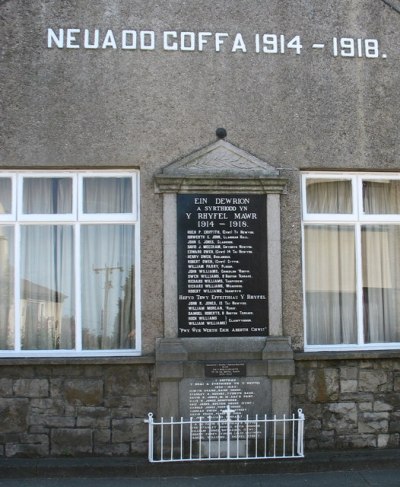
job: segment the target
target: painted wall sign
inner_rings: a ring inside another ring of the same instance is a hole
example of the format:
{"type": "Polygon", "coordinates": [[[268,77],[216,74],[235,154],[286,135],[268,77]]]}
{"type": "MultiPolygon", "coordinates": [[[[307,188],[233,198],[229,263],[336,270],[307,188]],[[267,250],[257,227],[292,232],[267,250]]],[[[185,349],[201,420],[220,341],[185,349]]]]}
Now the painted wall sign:
{"type": "Polygon", "coordinates": [[[63,49],[89,49],[137,50],[152,51],[157,50],[191,52],[200,52],[205,51],[242,53],[253,52],[263,54],[291,54],[300,55],[304,52],[311,51],[326,51],[334,57],[377,59],[387,59],[387,54],[381,51],[380,44],[377,39],[364,37],[342,37],[334,36],[323,39],[316,39],[311,43],[305,44],[300,34],[291,35],[268,33],[257,33],[247,36],[240,33],[180,31],[174,30],[159,32],[152,30],[143,30],[125,29],[117,31],[110,29],[64,28],[47,28],[47,47],[63,49]]]}
{"type": "Polygon", "coordinates": [[[267,336],[268,307],[267,294],[266,200],[264,195],[188,195],[178,195],[178,334],[183,337],[248,336],[267,336]]]}

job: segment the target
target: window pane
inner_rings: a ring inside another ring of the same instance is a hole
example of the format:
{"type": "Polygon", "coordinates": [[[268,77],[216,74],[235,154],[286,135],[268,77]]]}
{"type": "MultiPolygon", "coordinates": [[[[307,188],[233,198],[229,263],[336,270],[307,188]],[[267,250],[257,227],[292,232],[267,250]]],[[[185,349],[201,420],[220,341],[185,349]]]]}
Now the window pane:
{"type": "Polygon", "coordinates": [[[363,180],[363,206],[365,214],[400,214],[400,180],[384,180],[363,180]]]}
{"type": "Polygon", "coordinates": [[[309,345],[320,344],[335,344],[356,343],[357,339],[356,326],[356,282],[355,259],[355,240],[353,227],[341,225],[324,225],[312,226],[305,226],[305,281],[307,324],[307,341],[309,345]]]}
{"type": "Polygon", "coordinates": [[[0,349],[5,350],[14,348],[14,294],[13,287],[14,281],[13,277],[14,259],[14,228],[0,225],[0,349]]]}
{"type": "Polygon", "coordinates": [[[132,178],[128,177],[124,178],[119,178],[112,177],[108,178],[83,178],[83,213],[132,213],[132,178]]]}
{"type": "Polygon", "coordinates": [[[0,178],[0,214],[10,214],[12,211],[12,183],[11,178],[0,178]]]}
{"type": "Polygon", "coordinates": [[[306,181],[307,213],[314,213],[341,214],[352,214],[352,185],[350,180],[319,179],[309,178],[306,181]]]}
{"type": "Polygon", "coordinates": [[[86,225],[81,227],[81,264],[82,306],[83,348],[92,350],[101,349],[128,349],[135,348],[134,279],[134,225],[86,225]]]}
{"type": "Polygon", "coordinates": [[[23,214],[68,214],[72,213],[72,178],[24,178],[23,185],[23,214]]]}
{"type": "Polygon", "coordinates": [[[372,225],[362,227],[363,285],[364,323],[365,339],[367,343],[380,342],[400,342],[400,227],[393,225],[372,225]]]}
{"type": "Polygon", "coordinates": [[[75,322],[74,313],[73,230],[71,226],[61,225],[32,225],[21,227],[21,300],[20,305],[21,327],[21,348],[27,350],[43,350],[66,349],[74,348],[74,330],[75,322]]]}

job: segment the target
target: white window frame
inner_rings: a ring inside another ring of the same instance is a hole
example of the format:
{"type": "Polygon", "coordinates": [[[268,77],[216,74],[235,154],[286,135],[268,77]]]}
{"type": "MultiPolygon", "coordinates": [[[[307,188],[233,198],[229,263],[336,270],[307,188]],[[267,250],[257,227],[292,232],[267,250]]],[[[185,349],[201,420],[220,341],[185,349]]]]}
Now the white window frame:
{"type": "MultiPolygon", "coordinates": [[[[121,173],[100,174],[91,173],[87,173],[79,175],[78,184],[78,199],[79,203],[78,208],[78,216],[80,221],[91,222],[95,222],[104,221],[105,214],[100,213],[83,213],[83,182],[85,178],[118,178],[122,179],[128,176],[133,179],[133,188],[137,188],[137,173],[121,173]]],[[[138,203],[133,190],[132,195],[132,212],[128,213],[112,213],[113,219],[117,219],[121,222],[128,222],[137,221],[138,215],[138,203]]],[[[109,214],[106,215],[110,218],[109,214]]]]}
{"type": "Polygon", "coordinates": [[[400,224],[400,214],[365,214],[363,210],[362,181],[384,179],[400,180],[400,173],[385,173],[361,172],[357,173],[337,172],[322,172],[306,171],[301,174],[302,229],[303,310],[304,324],[304,350],[309,352],[326,351],[386,350],[400,349],[400,342],[376,343],[364,343],[363,326],[362,283],[361,229],[362,225],[379,223],[400,224]],[[306,299],[305,238],[304,230],[306,225],[322,225],[327,224],[348,225],[354,228],[355,236],[356,274],[357,318],[357,343],[351,344],[308,345],[307,340],[307,320],[306,299]],[[352,180],[352,196],[353,214],[315,214],[307,212],[307,203],[306,184],[308,179],[321,179],[352,180]]]}
{"type": "Polygon", "coordinates": [[[16,190],[17,194],[17,220],[21,222],[72,222],[76,221],[77,207],[77,202],[76,198],[72,198],[72,209],[71,213],[59,214],[27,214],[23,212],[23,186],[25,178],[33,179],[34,178],[49,178],[47,179],[56,178],[60,179],[63,178],[68,178],[72,180],[72,194],[76,194],[76,185],[77,175],[63,172],[57,173],[36,173],[16,173],[17,181],[17,186],[16,190]]]}
{"type": "Polygon", "coordinates": [[[12,178],[12,214],[0,214],[0,224],[14,227],[15,276],[20,276],[20,267],[18,258],[20,247],[20,226],[48,223],[56,223],[74,226],[74,245],[75,259],[74,263],[75,283],[75,314],[77,326],[75,326],[75,349],[39,350],[22,350],[20,342],[20,315],[19,311],[20,285],[20,278],[14,279],[15,324],[14,337],[14,350],[0,350],[0,357],[100,357],[139,356],[142,352],[141,321],[140,248],[140,176],[138,170],[95,170],[85,171],[81,170],[71,171],[14,171],[0,172],[0,178],[12,178]],[[135,349],[82,350],[81,298],[80,294],[81,280],[79,264],[80,260],[80,229],[83,224],[99,224],[100,222],[106,224],[134,224],[135,228],[134,236],[135,294],[135,349]],[[71,214],[23,214],[22,210],[23,196],[23,177],[34,178],[70,177],[73,181],[73,206],[71,214]],[[128,177],[132,179],[132,212],[121,214],[112,213],[108,214],[85,214],[81,211],[82,203],[83,177],[92,177],[117,178],[128,177]]]}

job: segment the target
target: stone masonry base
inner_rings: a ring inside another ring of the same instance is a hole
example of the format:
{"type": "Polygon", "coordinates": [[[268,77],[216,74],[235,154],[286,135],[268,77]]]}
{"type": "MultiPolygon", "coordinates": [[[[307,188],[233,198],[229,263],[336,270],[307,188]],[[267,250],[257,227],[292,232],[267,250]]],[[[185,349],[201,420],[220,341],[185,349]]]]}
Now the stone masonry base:
{"type": "Polygon", "coordinates": [[[8,365],[0,367],[0,456],[11,457],[79,456],[108,455],[124,456],[136,454],[145,455],[147,451],[147,429],[143,421],[150,408],[156,407],[156,394],[153,376],[153,368],[152,364],[128,365],[56,365],[8,365]]]}
{"type": "Polygon", "coordinates": [[[329,358],[324,360],[322,356],[303,354],[296,354],[296,370],[292,390],[294,408],[302,408],[305,415],[305,450],[315,450],[365,448],[399,448],[400,424],[400,358],[391,358],[385,359],[380,356],[358,359],[354,357],[347,359],[329,358]]]}

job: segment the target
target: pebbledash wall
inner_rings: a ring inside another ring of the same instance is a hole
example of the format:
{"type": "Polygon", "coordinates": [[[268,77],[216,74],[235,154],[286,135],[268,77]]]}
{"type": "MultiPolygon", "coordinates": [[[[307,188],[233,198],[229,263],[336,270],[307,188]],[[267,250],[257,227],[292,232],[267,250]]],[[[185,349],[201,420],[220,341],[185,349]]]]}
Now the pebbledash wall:
{"type": "MultiPolygon", "coordinates": [[[[208,147],[256,164],[264,160],[272,175],[266,188],[256,191],[276,197],[275,241],[269,233],[269,245],[279,242],[279,259],[270,258],[278,267],[270,277],[268,296],[275,304],[270,314],[269,333],[263,345],[246,349],[247,337],[241,340],[244,351],[234,345],[219,356],[219,342],[211,337],[213,351],[221,360],[245,357],[257,371],[266,368],[290,397],[290,413],[301,407],[306,415],[305,449],[370,448],[399,448],[400,425],[400,341],[395,322],[388,335],[365,339],[361,318],[354,318],[355,338],[331,338],[324,342],[312,322],[307,330],[303,292],[316,290],[303,276],[312,274],[303,249],[303,228],[332,222],[343,226],[343,214],[337,209],[336,220],[306,206],[313,180],[351,181],[354,220],[344,222],[359,229],[365,221],[354,213],[363,200],[355,192],[378,179],[394,187],[400,174],[400,100],[397,89],[400,64],[400,2],[396,0],[272,0],[268,2],[249,0],[198,1],[106,0],[91,3],[81,0],[0,0],[0,160],[1,178],[15,181],[14,191],[22,191],[18,182],[28,176],[64,173],[79,182],[86,175],[127,174],[137,192],[137,208],[131,211],[140,241],[135,241],[135,315],[129,337],[136,333],[136,346],[90,347],[90,353],[85,352],[86,335],[63,353],[56,340],[50,347],[18,345],[19,334],[2,346],[0,362],[0,456],[145,455],[147,448],[145,417],[150,410],[157,415],[165,405],[159,402],[196,363],[185,368],[178,360],[202,356],[193,341],[185,350],[177,336],[168,283],[176,277],[166,261],[170,236],[164,226],[172,200],[165,193],[189,192],[185,175],[175,189],[160,190],[160,174],[170,165],[208,147]],[[214,146],[218,126],[227,129],[227,138],[214,146]],[[280,179],[278,190],[270,181],[280,179]]],[[[6,214],[0,226],[24,227],[26,214],[18,209],[11,224],[6,214]]],[[[398,224],[399,204],[395,213],[371,224],[398,224]]],[[[242,187],[238,178],[237,195],[247,191],[242,187]]],[[[357,261],[357,279],[363,266],[357,261]]],[[[393,259],[392,270],[400,269],[393,259]]],[[[255,182],[263,178],[254,172],[255,182]]],[[[212,181],[205,192],[212,193],[212,181]]],[[[398,255],[392,248],[390,259],[398,255]]]]}

